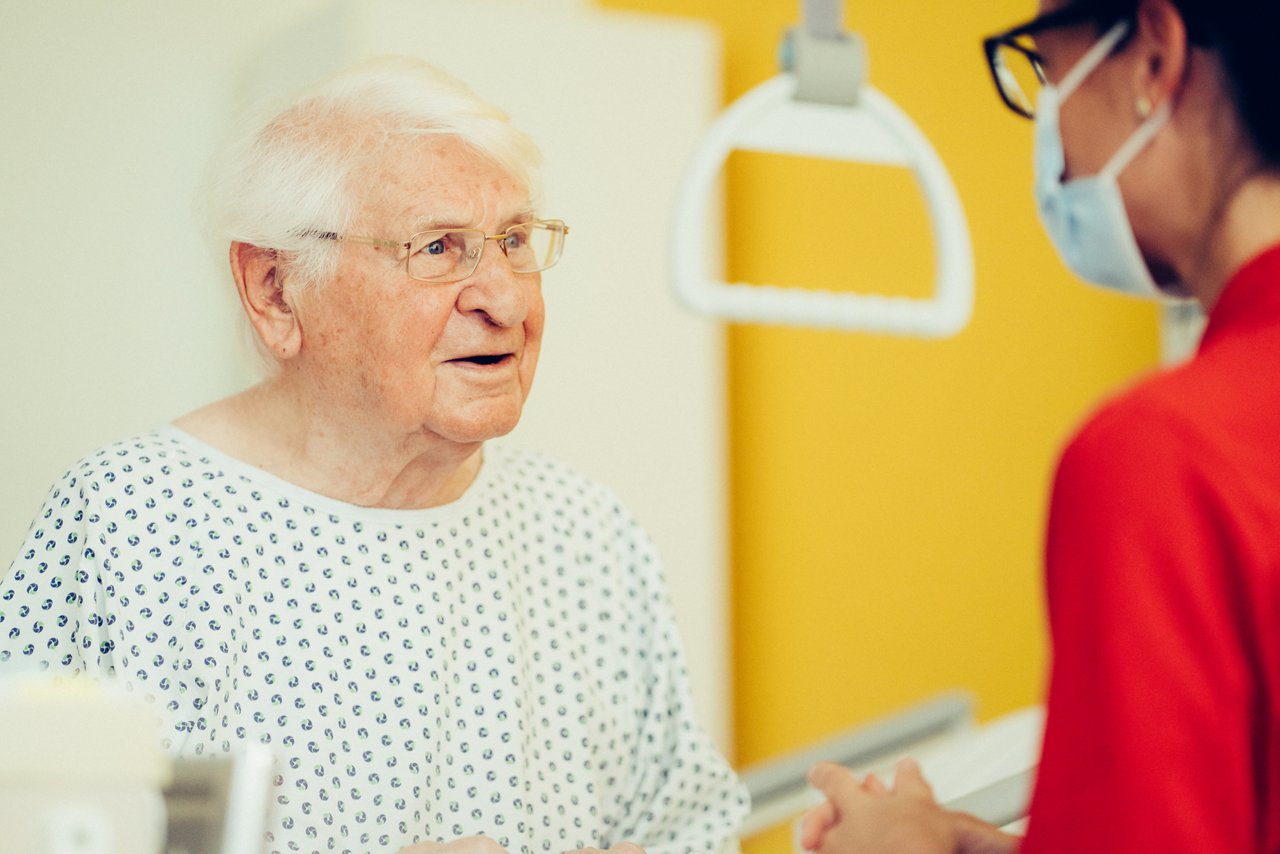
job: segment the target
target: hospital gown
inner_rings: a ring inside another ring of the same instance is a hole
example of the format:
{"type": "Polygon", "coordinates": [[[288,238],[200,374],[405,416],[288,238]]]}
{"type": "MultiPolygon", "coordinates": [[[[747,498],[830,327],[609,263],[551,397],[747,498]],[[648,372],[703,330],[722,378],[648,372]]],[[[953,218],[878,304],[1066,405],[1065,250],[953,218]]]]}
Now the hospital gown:
{"type": "Polygon", "coordinates": [[[0,668],[27,664],[121,680],[162,710],[165,746],[176,756],[224,755],[246,741],[264,743],[277,759],[273,812],[265,848],[271,851],[394,851],[415,841],[488,835],[513,852],[559,852],[632,840],[655,854],[730,848],[746,806],[744,790],[694,719],[679,643],[653,547],[611,493],[545,458],[489,445],[474,485],[455,503],[423,510],[365,509],[311,493],[221,453],[174,427],[106,447],[77,464],[54,486],[0,588],[0,668]]]}

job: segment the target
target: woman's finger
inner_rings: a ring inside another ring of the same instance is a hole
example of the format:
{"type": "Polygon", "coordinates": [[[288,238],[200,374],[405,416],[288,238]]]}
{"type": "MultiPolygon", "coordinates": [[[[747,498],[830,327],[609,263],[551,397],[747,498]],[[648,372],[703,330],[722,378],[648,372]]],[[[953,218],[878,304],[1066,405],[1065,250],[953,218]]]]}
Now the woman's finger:
{"type": "Polygon", "coordinates": [[[925,799],[932,801],[933,797],[932,789],[924,777],[919,765],[915,760],[908,758],[900,761],[895,769],[894,791],[902,794],[925,799]]]}
{"type": "Polygon", "coordinates": [[[823,762],[813,766],[808,775],[809,783],[828,797],[834,804],[838,812],[845,805],[867,796],[853,774],[842,766],[829,762],[823,762]]]}
{"type": "Polygon", "coordinates": [[[828,800],[806,812],[800,822],[797,841],[801,850],[810,851],[817,850],[825,834],[837,822],[838,814],[833,804],[828,800]]]}

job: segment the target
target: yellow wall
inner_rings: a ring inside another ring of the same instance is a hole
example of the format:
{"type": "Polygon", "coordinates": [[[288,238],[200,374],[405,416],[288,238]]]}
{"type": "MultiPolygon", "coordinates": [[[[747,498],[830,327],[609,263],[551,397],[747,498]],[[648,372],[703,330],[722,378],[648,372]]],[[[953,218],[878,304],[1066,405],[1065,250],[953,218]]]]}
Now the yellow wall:
{"type": "MultiPolygon", "coordinates": [[[[1038,223],[1031,198],[1031,125],[1000,107],[981,56],[980,38],[1035,13],[1032,0],[996,0],[986,4],[851,0],[846,25],[867,38],[871,81],[906,110],[929,136],[952,173],[969,217],[978,269],[974,321],[958,338],[938,342],[759,326],[732,327],[729,357],[736,761],[748,765],[952,686],[974,689],[986,718],[1037,700],[1046,656],[1039,583],[1041,535],[1053,460],[1067,433],[1101,395],[1155,363],[1158,327],[1153,307],[1084,287],[1061,267],[1038,223]]],[[[731,278],[920,295],[932,286],[925,215],[907,173],[738,153],[727,174],[731,278]]],[[[701,17],[717,26],[724,37],[726,102],[775,73],[775,51],[781,32],[796,21],[800,4],[792,0],[744,4],[737,0],[600,0],[607,7],[701,17]]]]}

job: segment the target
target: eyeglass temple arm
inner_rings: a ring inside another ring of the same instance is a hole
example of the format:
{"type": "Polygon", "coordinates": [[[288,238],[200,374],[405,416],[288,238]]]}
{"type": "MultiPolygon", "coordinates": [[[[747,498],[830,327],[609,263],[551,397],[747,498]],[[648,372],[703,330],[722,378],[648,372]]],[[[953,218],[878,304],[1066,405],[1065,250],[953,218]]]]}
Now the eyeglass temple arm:
{"type": "Polygon", "coordinates": [[[338,234],[333,232],[325,232],[316,235],[323,239],[330,239],[339,242],[355,243],[390,248],[408,250],[411,245],[407,242],[399,242],[383,239],[338,234]]]}
{"type": "Polygon", "coordinates": [[[511,230],[519,228],[540,225],[546,228],[550,231],[558,232],[562,237],[569,233],[569,227],[559,221],[553,220],[538,220],[533,222],[516,224],[511,226],[503,232],[491,235],[487,234],[484,235],[485,240],[494,240],[508,237],[511,230]]]}

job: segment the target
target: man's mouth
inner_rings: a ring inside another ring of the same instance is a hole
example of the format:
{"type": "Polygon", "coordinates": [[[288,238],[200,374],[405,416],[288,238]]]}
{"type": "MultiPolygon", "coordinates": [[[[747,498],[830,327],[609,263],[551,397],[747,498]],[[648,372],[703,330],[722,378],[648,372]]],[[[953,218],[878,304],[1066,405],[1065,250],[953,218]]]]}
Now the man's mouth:
{"type": "Polygon", "coordinates": [[[471,364],[483,366],[488,366],[497,365],[514,358],[513,354],[509,353],[503,353],[499,354],[485,354],[455,359],[450,361],[457,363],[471,364]]]}

